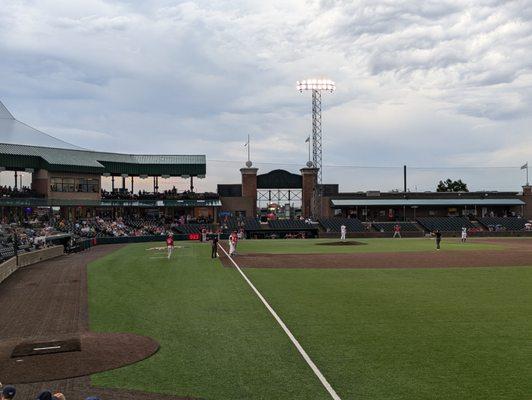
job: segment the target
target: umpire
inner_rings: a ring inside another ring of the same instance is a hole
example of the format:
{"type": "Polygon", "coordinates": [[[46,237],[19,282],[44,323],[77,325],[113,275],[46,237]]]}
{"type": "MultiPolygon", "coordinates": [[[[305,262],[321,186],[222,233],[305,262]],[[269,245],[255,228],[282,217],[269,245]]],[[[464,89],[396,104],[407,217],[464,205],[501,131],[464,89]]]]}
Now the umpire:
{"type": "Polygon", "coordinates": [[[211,258],[217,258],[218,256],[217,250],[218,242],[218,235],[213,235],[212,238],[212,243],[211,258]]]}

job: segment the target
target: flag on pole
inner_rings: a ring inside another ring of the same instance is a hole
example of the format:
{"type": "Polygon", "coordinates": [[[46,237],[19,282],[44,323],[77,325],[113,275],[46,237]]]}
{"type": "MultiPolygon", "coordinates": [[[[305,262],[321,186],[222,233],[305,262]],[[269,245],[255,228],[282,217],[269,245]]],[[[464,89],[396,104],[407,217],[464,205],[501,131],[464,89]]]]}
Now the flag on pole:
{"type": "Polygon", "coordinates": [[[526,163],[522,166],[521,165],[521,170],[528,169],[528,162],[526,163]]]}
{"type": "Polygon", "coordinates": [[[310,141],[310,136],[306,138],[308,139],[305,140],[305,143],[309,143],[310,141]]]}

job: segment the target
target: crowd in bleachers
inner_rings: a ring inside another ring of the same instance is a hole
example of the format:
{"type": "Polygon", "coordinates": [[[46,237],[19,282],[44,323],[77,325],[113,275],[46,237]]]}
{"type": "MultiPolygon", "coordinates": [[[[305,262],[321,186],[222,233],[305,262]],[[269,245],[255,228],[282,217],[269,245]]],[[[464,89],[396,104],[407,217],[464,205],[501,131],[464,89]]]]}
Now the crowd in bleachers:
{"type": "Polygon", "coordinates": [[[200,193],[189,191],[178,192],[175,187],[172,189],[159,192],[148,192],[140,189],[137,193],[125,190],[121,190],[107,191],[102,189],[101,192],[102,199],[121,200],[214,200],[219,199],[219,195],[216,193],[204,192],[206,193],[200,193]]]}
{"type": "Polygon", "coordinates": [[[0,197],[7,198],[34,198],[38,197],[39,198],[43,196],[35,192],[28,187],[24,186],[21,188],[17,188],[9,186],[0,186],[0,197]]]}
{"type": "Polygon", "coordinates": [[[104,219],[96,216],[95,218],[85,219],[74,222],[62,219],[56,223],[57,229],[63,232],[72,233],[81,237],[89,238],[100,237],[142,236],[153,235],[161,235],[165,233],[165,222],[153,220],[119,218],[115,219],[104,219]]]}
{"type": "Polygon", "coordinates": [[[23,226],[18,224],[12,224],[2,223],[0,226],[0,262],[1,262],[15,255],[15,248],[20,252],[30,251],[43,248],[48,246],[47,237],[57,233],[55,229],[47,225],[33,224],[27,224],[23,226]]]}

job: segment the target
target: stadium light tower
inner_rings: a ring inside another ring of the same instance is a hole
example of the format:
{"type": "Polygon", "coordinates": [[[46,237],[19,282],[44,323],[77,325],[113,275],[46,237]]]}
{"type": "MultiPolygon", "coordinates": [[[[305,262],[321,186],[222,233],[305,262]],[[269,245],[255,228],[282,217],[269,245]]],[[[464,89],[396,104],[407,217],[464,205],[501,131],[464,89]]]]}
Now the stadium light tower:
{"type": "Polygon", "coordinates": [[[314,213],[316,217],[320,209],[321,197],[322,173],[322,131],[321,108],[321,92],[325,91],[332,93],[336,90],[336,86],[334,81],[326,79],[305,79],[307,80],[297,81],[297,88],[301,93],[304,91],[312,91],[312,162],[314,167],[319,169],[317,178],[318,190],[314,203],[314,213]]]}

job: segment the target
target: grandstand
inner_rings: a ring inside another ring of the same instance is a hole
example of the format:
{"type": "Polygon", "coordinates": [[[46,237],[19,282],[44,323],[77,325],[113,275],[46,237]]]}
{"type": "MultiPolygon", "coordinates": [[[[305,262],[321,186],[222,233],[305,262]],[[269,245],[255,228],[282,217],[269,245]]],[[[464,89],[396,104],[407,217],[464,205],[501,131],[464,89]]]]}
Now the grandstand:
{"type": "Polygon", "coordinates": [[[354,218],[346,218],[336,217],[334,218],[319,218],[318,220],[320,224],[326,232],[340,232],[340,226],[345,225],[348,232],[364,232],[365,228],[359,220],[354,218]]]}
{"type": "Polygon", "coordinates": [[[61,216],[71,221],[111,213],[113,218],[132,214],[131,210],[142,217],[155,213],[174,217],[182,215],[193,217],[200,216],[214,218],[221,204],[217,193],[194,193],[194,178],[204,179],[206,172],[206,155],[129,154],[93,151],[64,142],[16,120],[0,101],[0,169],[4,176],[9,172],[13,172],[13,186],[0,187],[0,206],[3,213],[2,218],[13,218],[11,211],[17,211],[17,220],[23,219],[22,210],[40,207],[59,207],[61,216]],[[190,189],[179,193],[175,190],[159,191],[159,179],[164,179],[174,177],[190,180],[190,189]],[[139,179],[145,180],[151,178],[153,182],[153,192],[134,191],[139,179]],[[18,178],[20,173],[31,174],[31,188],[21,187],[18,178]],[[111,192],[102,190],[102,176],[111,180],[111,192]]]}
{"type": "Polygon", "coordinates": [[[186,224],[182,225],[176,226],[173,229],[179,233],[186,234],[197,234],[202,233],[203,228],[204,229],[208,231],[216,232],[218,228],[217,225],[209,224],[186,224]]]}
{"type": "Polygon", "coordinates": [[[255,218],[251,217],[229,217],[223,219],[220,224],[223,230],[232,231],[237,231],[243,229],[246,231],[254,231],[261,230],[261,226],[259,222],[255,218]]]}
{"type": "Polygon", "coordinates": [[[442,232],[457,232],[461,231],[463,227],[470,229],[475,227],[469,220],[468,218],[462,217],[424,217],[422,218],[418,218],[417,221],[426,231],[431,232],[438,230],[442,232]]]}
{"type": "Polygon", "coordinates": [[[477,220],[490,231],[506,230],[507,231],[520,231],[525,230],[525,226],[528,221],[522,218],[510,217],[484,217],[477,220]]]}
{"type": "Polygon", "coordinates": [[[299,231],[314,230],[318,230],[319,226],[316,224],[308,223],[302,220],[293,220],[284,219],[280,220],[272,220],[268,222],[269,227],[273,230],[286,231],[292,231],[294,230],[299,231]]]}
{"type": "Polygon", "coordinates": [[[384,232],[389,233],[394,232],[394,226],[399,225],[401,229],[401,232],[416,232],[420,231],[421,227],[414,222],[376,222],[371,225],[374,230],[378,232],[384,232]]]}

